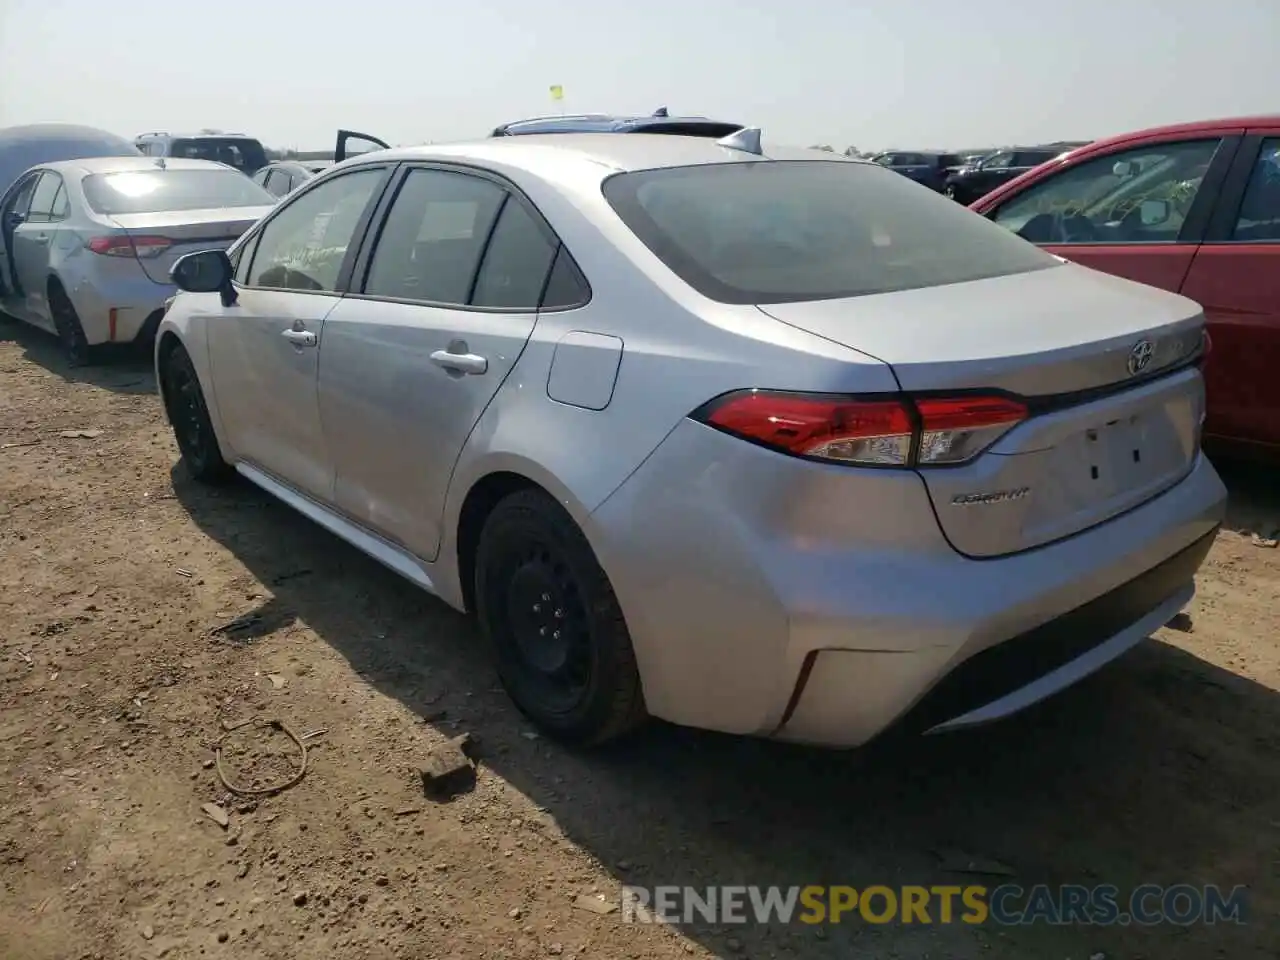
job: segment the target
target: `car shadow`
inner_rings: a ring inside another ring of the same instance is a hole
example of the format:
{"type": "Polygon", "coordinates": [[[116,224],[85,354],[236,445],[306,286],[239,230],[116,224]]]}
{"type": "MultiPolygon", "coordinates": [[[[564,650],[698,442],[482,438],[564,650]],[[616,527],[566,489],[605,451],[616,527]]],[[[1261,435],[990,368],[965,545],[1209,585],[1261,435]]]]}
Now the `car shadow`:
{"type": "Polygon", "coordinates": [[[81,367],[69,367],[55,336],[0,312],[0,343],[13,343],[23,351],[23,357],[70,383],[87,383],[115,393],[128,394],[147,394],[156,392],[154,373],[150,351],[135,344],[108,345],[98,350],[92,365],[81,367]]]}
{"type": "Polygon", "coordinates": [[[1265,538],[1275,539],[1280,533],[1280,464],[1273,465],[1253,460],[1233,459],[1219,455],[1212,457],[1215,467],[1231,492],[1224,528],[1245,535],[1257,534],[1265,538]]]}
{"type": "Polygon", "coordinates": [[[1248,884],[1256,914],[1250,925],[972,928],[942,944],[938,927],[853,923],[827,928],[685,924],[682,931],[717,955],[829,957],[1110,956],[1260,956],[1277,941],[1272,860],[1280,848],[1280,700],[1275,691],[1212,665],[1168,643],[1152,640],[1093,678],[1011,720],[967,733],[886,741],[859,751],[833,752],[652,724],[628,740],[595,751],[575,751],[529,735],[529,726],[497,687],[489,653],[471,622],[246,483],[212,491],[192,483],[179,464],[173,474],[173,491],[202,530],[233,553],[273,595],[250,615],[238,642],[249,642],[296,618],[304,621],[371,685],[451,736],[465,730],[478,739],[483,763],[553,816],[567,837],[600,861],[622,885],[809,884],[1114,884],[1127,891],[1141,883],[1248,884]],[[966,873],[976,860],[998,861],[985,876],[966,873]]]}

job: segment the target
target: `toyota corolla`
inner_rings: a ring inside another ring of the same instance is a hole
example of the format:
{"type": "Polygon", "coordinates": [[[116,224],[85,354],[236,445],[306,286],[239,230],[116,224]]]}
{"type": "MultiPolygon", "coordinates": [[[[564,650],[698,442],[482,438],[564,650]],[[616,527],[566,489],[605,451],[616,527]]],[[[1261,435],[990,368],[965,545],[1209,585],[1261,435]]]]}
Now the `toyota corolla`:
{"type": "Polygon", "coordinates": [[[501,678],[518,707],[549,733],[574,742],[607,741],[651,715],[686,725],[835,746],[857,746],[898,721],[944,731],[1000,719],[1067,687],[1137,644],[1183,609],[1224,512],[1225,489],[1202,453],[1204,317],[1194,301],[1065,262],[887,169],[823,152],[763,148],[756,129],[719,139],[662,135],[555,134],[377,151],[335,166],[290,195],[228,250],[189,254],[172,268],[180,292],[161,324],[155,356],[164,405],[188,470],[202,482],[241,475],[457,609],[473,612],[492,641],[501,678]]]}

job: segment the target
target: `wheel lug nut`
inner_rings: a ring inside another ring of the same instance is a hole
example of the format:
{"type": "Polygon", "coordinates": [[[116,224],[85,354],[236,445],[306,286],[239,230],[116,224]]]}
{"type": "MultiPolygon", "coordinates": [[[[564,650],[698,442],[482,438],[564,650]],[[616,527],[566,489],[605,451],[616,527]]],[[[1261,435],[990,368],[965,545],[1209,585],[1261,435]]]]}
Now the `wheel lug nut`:
{"type": "Polygon", "coordinates": [[[541,611],[541,604],[535,603],[532,607],[533,612],[537,613],[541,611]]]}
{"type": "Polygon", "coordinates": [[[551,596],[547,593],[543,593],[540,598],[544,601],[551,601],[551,596]]]}
{"type": "Polygon", "coordinates": [[[564,614],[562,609],[557,608],[554,612],[554,617],[557,619],[562,619],[564,614]]]}
{"type": "Polygon", "coordinates": [[[561,635],[559,630],[555,630],[552,635],[553,639],[559,640],[561,635]]]}
{"type": "Polygon", "coordinates": [[[547,632],[547,627],[539,627],[539,636],[545,636],[547,632]]]}

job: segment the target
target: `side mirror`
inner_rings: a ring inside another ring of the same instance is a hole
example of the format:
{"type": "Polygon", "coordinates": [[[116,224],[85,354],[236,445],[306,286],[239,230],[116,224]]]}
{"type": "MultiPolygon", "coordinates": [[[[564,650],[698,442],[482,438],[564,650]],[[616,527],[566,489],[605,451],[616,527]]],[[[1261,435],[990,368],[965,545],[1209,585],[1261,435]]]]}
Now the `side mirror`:
{"type": "Polygon", "coordinates": [[[1139,214],[1141,225],[1145,227],[1157,226],[1166,223],[1172,216],[1172,205],[1170,201],[1165,199],[1148,199],[1142,201],[1139,206],[1139,214]]]}
{"type": "Polygon", "coordinates": [[[221,249],[191,253],[181,257],[171,267],[170,276],[174,284],[183,292],[202,293],[219,292],[223,306],[231,306],[237,301],[232,281],[234,271],[226,252],[221,249]]]}

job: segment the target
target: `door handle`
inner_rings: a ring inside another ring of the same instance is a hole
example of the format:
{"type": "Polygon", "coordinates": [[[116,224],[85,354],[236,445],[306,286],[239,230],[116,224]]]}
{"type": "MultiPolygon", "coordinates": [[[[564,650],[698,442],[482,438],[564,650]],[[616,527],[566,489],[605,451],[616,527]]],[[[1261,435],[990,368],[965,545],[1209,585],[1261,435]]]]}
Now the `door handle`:
{"type": "Polygon", "coordinates": [[[468,353],[455,353],[448,350],[437,350],[430,355],[431,361],[444,369],[462,374],[481,375],[487,373],[487,359],[479,355],[468,353]]]}
{"type": "Polygon", "coordinates": [[[33,238],[36,243],[42,245],[47,245],[49,241],[49,236],[46,234],[39,234],[33,238]]]}
{"type": "Polygon", "coordinates": [[[310,331],[290,329],[282,332],[283,337],[298,347],[314,347],[317,343],[317,337],[315,333],[310,331]]]}

